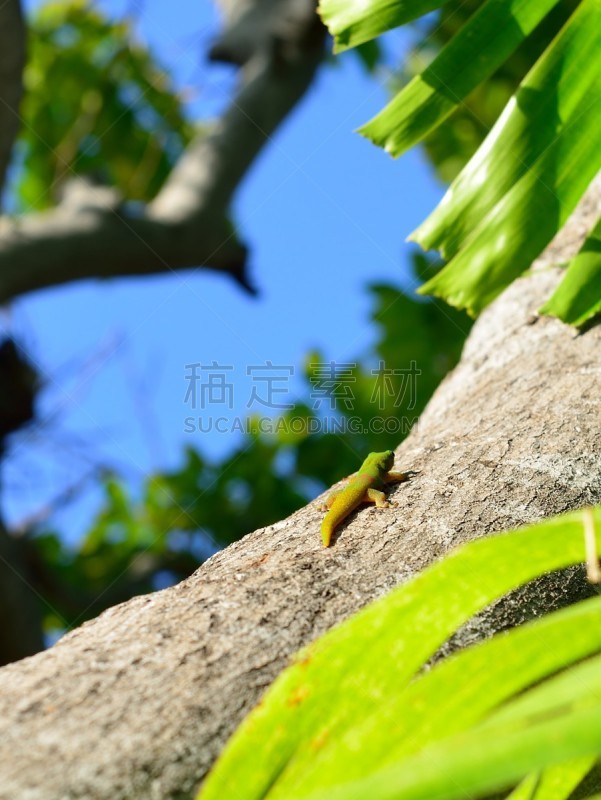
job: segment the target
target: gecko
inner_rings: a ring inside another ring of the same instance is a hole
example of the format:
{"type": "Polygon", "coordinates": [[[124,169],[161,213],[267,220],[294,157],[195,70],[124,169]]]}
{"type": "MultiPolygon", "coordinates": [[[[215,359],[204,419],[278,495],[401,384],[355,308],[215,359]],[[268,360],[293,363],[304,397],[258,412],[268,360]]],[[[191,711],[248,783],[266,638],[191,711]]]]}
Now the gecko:
{"type": "Polygon", "coordinates": [[[394,461],[394,453],[391,449],[380,453],[370,453],[363,463],[359,471],[348,478],[346,485],[339,489],[332,491],[321,508],[329,510],[322,522],[321,529],[322,540],[325,547],[329,547],[334,529],[339,525],[362,503],[373,502],[379,509],[391,506],[382,490],[389,483],[407,481],[412,473],[404,473],[391,471],[394,461]]]}

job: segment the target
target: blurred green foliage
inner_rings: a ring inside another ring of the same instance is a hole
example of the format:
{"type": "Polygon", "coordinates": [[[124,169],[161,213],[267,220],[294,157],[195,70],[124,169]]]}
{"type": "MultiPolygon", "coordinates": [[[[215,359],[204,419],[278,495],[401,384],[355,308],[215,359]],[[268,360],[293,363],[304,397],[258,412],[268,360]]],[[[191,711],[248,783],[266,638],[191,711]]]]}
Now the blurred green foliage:
{"type": "Polygon", "coordinates": [[[91,175],[100,182],[117,188],[125,199],[143,201],[151,199],[161,186],[193,132],[167,72],[159,65],[151,52],[135,42],[128,21],[111,21],[84,0],[44,4],[29,21],[28,62],[24,76],[25,95],[22,107],[24,122],[19,144],[22,167],[17,188],[17,200],[22,210],[42,209],[56,203],[65,180],[76,175],[91,175]]]}

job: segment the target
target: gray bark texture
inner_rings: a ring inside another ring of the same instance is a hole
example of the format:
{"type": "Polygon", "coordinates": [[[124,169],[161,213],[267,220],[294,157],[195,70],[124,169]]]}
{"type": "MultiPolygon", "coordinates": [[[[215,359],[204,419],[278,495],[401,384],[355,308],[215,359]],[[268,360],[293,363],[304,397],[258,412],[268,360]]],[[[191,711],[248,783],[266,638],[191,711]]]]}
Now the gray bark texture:
{"type": "MultiPolygon", "coordinates": [[[[340,530],[330,550],[320,545],[317,501],[275,525],[255,531],[210,559],[192,577],[175,587],[116,606],[68,635],[50,650],[0,670],[0,798],[26,800],[190,798],[229,735],[297,649],[460,544],[490,533],[601,501],[600,325],[580,333],[553,319],[536,317],[536,310],[558,281],[562,270],[544,264],[562,261],[576,251],[597,212],[601,195],[598,188],[590,192],[578,212],[532,273],[516,282],[477,320],[460,364],[439,388],[413,432],[397,451],[396,468],[419,470],[419,475],[394,490],[394,508],[361,510],[340,530]]],[[[463,633],[463,643],[590,594],[581,568],[541,580],[498,605],[463,633]]]]}

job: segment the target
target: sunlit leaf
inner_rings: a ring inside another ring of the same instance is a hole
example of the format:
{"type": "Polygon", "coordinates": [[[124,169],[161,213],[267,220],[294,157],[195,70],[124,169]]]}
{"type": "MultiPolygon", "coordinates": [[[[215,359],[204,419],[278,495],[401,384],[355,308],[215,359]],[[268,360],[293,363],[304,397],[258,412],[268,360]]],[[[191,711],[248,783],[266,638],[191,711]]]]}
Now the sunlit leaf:
{"type": "Polygon", "coordinates": [[[483,219],[463,248],[438,275],[419,289],[419,293],[432,293],[475,316],[514,279],[527,269],[566,221],[601,166],[601,149],[596,137],[601,110],[601,74],[592,89],[592,98],[585,97],[554,141],[515,185],[483,219]]]}
{"type": "Polygon", "coordinates": [[[463,733],[425,748],[421,752],[363,780],[333,789],[328,793],[316,792],[304,795],[311,800],[360,800],[368,796],[372,800],[456,800],[467,797],[481,797],[510,786],[533,768],[543,768],[571,758],[593,756],[601,753],[601,657],[597,657],[541,684],[501,709],[483,723],[463,733]]]}
{"type": "Polygon", "coordinates": [[[372,39],[386,31],[418,18],[443,5],[444,0],[370,0],[320,0],[318,11],[335,40],[335,52],[339,52],[372,39]]]}
{"type": "MultiPolygon", "coordinates": [[[[584,559],[582,515],[575,513],[509,534],[475,542],[459,550],[304,649],[234,735],[200,796],[204,800],[237,795],[242,800],[298,798],[307,796],[313,788],[328,786],[326,793],[351,777],[367,774],[444,736],[472,724],[504,698],[588,652],[598,652],[601,640],[592,630],[601,601],[565,611],[531,627],[526,627],[464,652],[414,682],[409,682],[443,642],[467,619],[504,593],[549,570],[560,568],[584,559]],[[591,615],[587,624],[581,615],[591,615]]],[[[363,786],[363,797],[377,798],[363,786]]],[[[601,511],[596,512],[597,522],[601,522],[601,511]]]]}
{"type": "Polygon", "coordinates": [[[423,293],[432,293],[475,315],[516,277],[527,268],[565,222],[600,167],[599,124],[601,117],[601,78],[593,55],[601,49],[601,5],[595,0],[585,0],[526,79],[486,141],[449,191],[438,208],[412,236],[424,247],[439,247],[446,256],[455,256],[441,272],[419,290],[423,293]]]}
{"type": "MultiPolygon", "coordinates": [[[[588,132],[599,153],[599,74],[596,59],[601,47],[601,8],[596,0],[584,0],[558,36],[529,73],[478,151],[449,189],[439,206],[419,227],[411,237],[426,249],[437,249],[449,260],[470,239],[483,221],[556,141],[568,123],[576,124],[576,130],[582,129],[577,118],[593,104],[597,112],[587,115],[592,127],[588,132]]],[[[554,161],[547,158],[548,173],[544,184],[540,168],[535,187],[553,194],[555,186],[554,161]]],[[[563,149],[568,151],[577,145],[571,134],[563,143],[563,149]]],[[[497,214],[492,219],[496,224],[497,214]]]]}
{"type": "Polygon", "coordinates": [[[396,157],[417,143],[451,114],[474,88],[492,74],[540,22],[559,0],[488,0],[468,21],[428,67],[411,81],[375,118],[360,128],[359,132],[396,157]]]}
{"type": "Polygon", "coordinates": [[[506,800],[565,800],[570,797],[573,790],[579,785],[595,764],[595,757],[586,757],[550,767],[541,772],[533,774],[524,779],[516,789],[508,796],[506,800]]]}
{"type": "Polygon", "coordinates": [[[593,316],[601,311],[601,218],[587,238],[578,254],[570,263],[568,269],[559,286],[546,304],[540,309],[541,313],[550,314],[558,317],[567,323],[578,326],[582,325],[593,316]]]}

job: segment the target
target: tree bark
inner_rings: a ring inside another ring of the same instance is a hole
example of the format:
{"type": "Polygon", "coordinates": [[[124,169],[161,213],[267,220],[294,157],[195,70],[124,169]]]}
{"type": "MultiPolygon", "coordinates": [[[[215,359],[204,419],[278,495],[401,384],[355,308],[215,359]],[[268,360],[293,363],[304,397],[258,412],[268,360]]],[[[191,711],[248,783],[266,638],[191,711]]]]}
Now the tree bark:
{"type": "MultiPolygon", "coordinates": [[[[396,467],[420,470],[419,475],[395,489],[396,506],[383,511],[361,510],[339,533],[330,550],[320,546],[318,503],[307,506],[286,520],[253,533],[210,559],[189,579],[175,587],[115,607],[65,637],[51,650],[0,670],[0,798],[30,800],[166,798],[190,798],[229,735],[295,650],[443,555],[450,548],[487,534],[601,500],[601,436],[599,394],[601,326],[578,332],[553,319],[536,317],[536,310],[559,280],[560,269],[547,267],[518,280],[477,320],[458,367],[441,385],[409,438],[398,448],[396,467]]],[[[500,603],[464,632],[464,642],[588,595],[583,569],[574,569],[521,590],[511,603],[500,603]]],[[[596,188],[538,266],[564,260],[576,250],[598,208],[601,193],[596,188]]]]}

